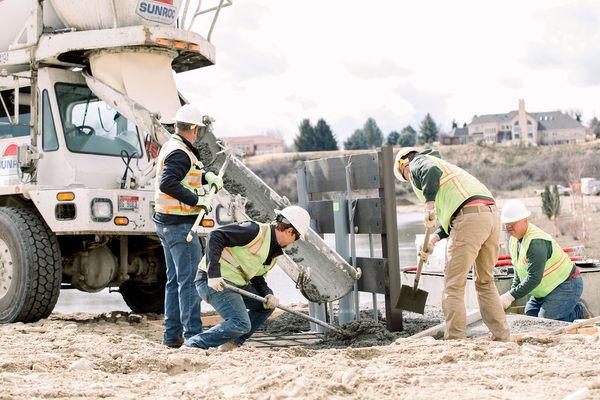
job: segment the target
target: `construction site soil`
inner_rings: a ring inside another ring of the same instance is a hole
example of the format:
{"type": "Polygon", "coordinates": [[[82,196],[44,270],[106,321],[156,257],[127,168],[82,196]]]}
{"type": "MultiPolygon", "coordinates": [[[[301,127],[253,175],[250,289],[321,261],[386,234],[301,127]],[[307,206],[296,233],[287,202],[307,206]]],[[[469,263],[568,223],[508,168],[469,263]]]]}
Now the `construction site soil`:
{"type": "Polygon", "coordinates": [[[234,399],[312,399],[335,398],[364,399],[430,399],[443,397],[447,399],[559,399],[586,387],[587,399],[600,399],[600,335],[562,335],[517,343],[499,343],[482,339],[455,341],[437,341],[432,338],[414,339],[399,338],[386,347],[313,349],[294,347],[280,349],[256,348],[249,344],[227,353],[216,350],[170,349],[161,344],[162,327],[156,321],[120,314],[97,315],[85,314],[54,314],[48,319],[30,324],[0,324],[0,399],[49,398],[94,399],[195,399],[199,398],[234,399]]]}

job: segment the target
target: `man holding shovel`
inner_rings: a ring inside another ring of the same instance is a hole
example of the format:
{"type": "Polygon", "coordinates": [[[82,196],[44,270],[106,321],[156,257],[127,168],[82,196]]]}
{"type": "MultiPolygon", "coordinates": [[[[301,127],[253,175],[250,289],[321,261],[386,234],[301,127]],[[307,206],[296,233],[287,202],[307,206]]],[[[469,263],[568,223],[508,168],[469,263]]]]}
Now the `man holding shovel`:
{"type": "Polygon", "coordinates": [[[445,339],[464,339],[466,335],[466,315],[464,293],[468,273],[475,264],[475,283],[482,319],[491,332],[493,340],[504,341],[510,340],[510,332],[496,286],[493,279],[493,269],[498,257],[500,222],[493,197],[489,190],[474,177],[460,168],[441,159],[437,151],[428,150],[420,152],[414,148],[402,148],[398,153],[395,160],[394,171],[396,178],[403,182],[410,182],[414,192],[421,202],[425,203],[425,226],[430,229],[436,222],[429,217],[434,212],[440,226],[430,238],[426,251],[420,250],[420,257],[425,260],[436,243],[443,238],[449,237],[445,275],[445,284],[442,305],[446,320],[445,339]]]}
{"type": "Polygon", "coordinates": [[[266,320],[278,305],[278,301],[267,284],[264,277],[275,264],[277,257],[283,254],[282,249],[299,239],[303,239],[309,229],[310,217],[307,211],[297,206],[289,206],[280,211],[276,209],[276,218],[270,225],[251,221],[223,226],[211,232],[208,237],[206,247],[206,255],[201,259],[196,277],[196,287],[201,298],[210,304],[225,321],[206,331],[186,340],[185,346],[206,349],[212,347],[219,347],[225,351],[242,345],[266,320]],[[227,284],[265,298],[265,303],[246,297],[235,291],[226,288],[227,284]]]}
{"type": "Polygon", "coordinates": [[[192,239],[189,243],[186,239],[201,209],[210,212],[211,206],[203,185],[215,186],[218,191],[223,185],[222,178],[211,172],[205,173],[198,151],[192,144],[200,139],[200,130],[204,126],[202,113],[193,105],[183,105],[175,115],[176,132],[162,147],[157,159],[157,169],[155,185],[155,210],[154,219],[165,256],[167,280],[165,291],[164,329],[163,344],[169,347],[181,347],[183,341],[201,332],[200,301],[194,287],[194,275],[202,253],[198,236],[194,234],[192,239]]]}

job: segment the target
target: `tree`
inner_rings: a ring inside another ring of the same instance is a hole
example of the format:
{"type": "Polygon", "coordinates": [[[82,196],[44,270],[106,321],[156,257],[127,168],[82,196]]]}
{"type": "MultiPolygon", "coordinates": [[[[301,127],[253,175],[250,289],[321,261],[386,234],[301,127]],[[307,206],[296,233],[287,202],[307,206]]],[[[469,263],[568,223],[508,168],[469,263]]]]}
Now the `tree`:
{"type": "Polygon", "coordinates": [[[388,136],[386,141],[387,145],[393,146],[398,144],[399,142],[400,134],[396,131],[392,131],[388,136]]]}
{"type": "Polygon", "coordinates": [[[310,123],[310,119],[303,119],[299,126],[299,133],[296,137],[294,141],[294,145],[297,151],[300,152],[313,151],[316,144],[315,141],[315,137],[316,137],[314,129],[310,123]]]}
{"type": "Polygon", "coordinates": [[[367,142],[369,148],[380,147],[383,143],[383,136],[382,132],[373,118],[368,118],[362,130],[365,138],[367,142]]]}
{"type": "Polygon", "coordinates": [[[546,185],[542,194],[542,210],[543,214],[547,216],[550,220],[554,222],[555,226],[556,233],[558,233],[558,229],[557,218],[560,213],[560,198],[556,184],[551,188],[547,185],[546,185]]]}
{"type": "Polygon", "coordinates": [[[452,121],[452,129],[458,128],[458,124],[456,120],[454,118],[452,121]]]}
{"type": "Polygon", "coordinates": [[[344,143],[344,148],[348,150],[369,149],[369,144],[367,140],[363,130],[357,129],[344,143]]]}
{"type": "Polygon", "coordinates": [[[593,134],[594,134],[596,138],[600,138],[600,121],[597,117],[593,117],[589,124],[589,127],[592,133],[593,134]]]}
{"type": "Polygon", "coordinates": [[[405,147],[410,147],[415,145],[416,143],[417,133],[414,128],[410,125],[408,125],[402,129],[398,143],[400,146],[405,147]]]}
{"type": "Polygon", "coordinates": [[[439,132],[439,130],[435,122],[429,113],[427,113],[422,122],[419,130],[420,134],[419,141],[423,144],[427,143],[431,143],[437,140],[439,132]]]}
{"type": "Polygon", "coordinates": [[[334,134],[329,126],[324,119],[319,119],[314,129],[314,132],[316,137],[317,147],[319,147],[314,150],[319,151],[338,150],[338,144],[334,134]]]}

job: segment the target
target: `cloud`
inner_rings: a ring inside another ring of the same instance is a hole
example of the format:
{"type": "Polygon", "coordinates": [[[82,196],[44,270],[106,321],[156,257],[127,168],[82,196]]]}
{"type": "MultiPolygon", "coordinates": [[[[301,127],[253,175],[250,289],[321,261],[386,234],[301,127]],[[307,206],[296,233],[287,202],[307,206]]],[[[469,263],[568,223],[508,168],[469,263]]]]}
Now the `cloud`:
{"type": "Polygon", "coordinates": [[[410,103],[414,110],[412,123],[417,123],[428,113],[430,113],[434,119],[445,119],[446,115],[447,101],[451,96],[447,94],[434,92],[424,89],[419,89],[410,84],[403,84],[396,88],[394,92],[410,103]]]}
{"type": "Polygon", "coordinates": [[[511,89],[521,89],[523,86],[523,80],[520,78],[512,76],[504,76],[499,79],[499,83],[503,86],[507,87],[511,89]]]}
{"type": "Polygon", "coordinates": [[[564,71],[573,85],[581,86],[600,85],[600,75],[598,71],[600,64],[600,33],[597,28],[600,23],[600,9],[595,1],[579,0],[540,13],[539,17],[543,22],[541,33],[537,39],[532,41],[528,44],[526,54],[522,60],[525,65],[535,69],[555,69],[564,71]]]}
{"type": "Polygon", "coordinates": [[[392,77],[404,77],[411,74],[411,70],[398,65],[394,61],[387,59],[383,59],[376,63],[370,63],[362,60],[358,61],[346,62],[345,65],[351,74],[356,77],[362,79],[382,79],[392,77]]]}
{"type": "Polygon", "coordinates": [[[287,97],[286,100],[290,102],[299,104],[302,108],[304,110],[309,110],[314,109],[317,107],[317,103],[314,101],[294,94],[287,97]]]}
{"type": "Polygon", "coordinates": [[[221,55],[223,60],[219,60],[220,67],[224,71],[232,78],[241,81],[280,75],[286,72],[288,68],[288,63],[285,57],[277,52],[274,48],[268,51],[255,45],[238,32],[222,34],[220,38],[221,43],[221,48],[226,49],[221,55]]]}
{"type": "Polygon", "coordinates": [[[268,7],[246,0],[242,2],[234,2],[234,10],[232,13],[232,22],[230,26],[237,29],[258,30],[261,26],[261,21],[269,11],[268,7]]]}

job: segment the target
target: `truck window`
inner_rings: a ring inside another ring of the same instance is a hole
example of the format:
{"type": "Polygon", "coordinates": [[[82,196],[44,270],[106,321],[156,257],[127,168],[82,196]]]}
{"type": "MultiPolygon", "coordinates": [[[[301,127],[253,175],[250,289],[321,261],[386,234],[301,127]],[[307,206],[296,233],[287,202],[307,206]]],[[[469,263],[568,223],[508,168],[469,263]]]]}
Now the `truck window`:
{"type": "Polygon", "coordinates": [[[56,83],[55,90],[67,148],[72,152],[124,157],[123,156],[138,158],[142,156],[141,144],[136,126],[93,94],[87,86],[62,83],[56,83]]]}
{"type": "MultiPolygon", "coordinates": [[[[14,96],[14,90],[8,90],[6,91],[1,91],[0,94],[9,112],[8,116],[1,101],[0,104],[0,139],[28,136],[30,132],[29,122],[30,124],[30,106],[19,106],[19,121],[18,125],[9,125],[10,120],[9,117],[14,119],[14,104],[13,100],[14,96]]],[[[25,93],[24,89],[22,88],[20,93],[25,93]]]]}
{"type": "Polygon", "coordinates": [[[58,149],[58,142],[56,130],[52,113],[48,93],[45,89],[42,96],[42,133],[43,151],[53,151],[58,149]]]}

